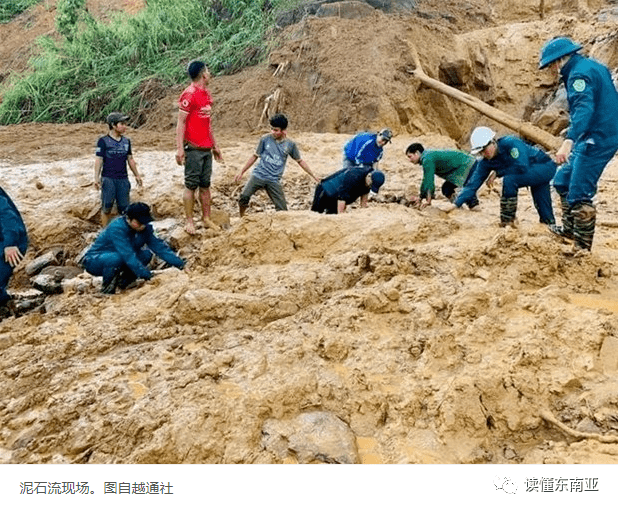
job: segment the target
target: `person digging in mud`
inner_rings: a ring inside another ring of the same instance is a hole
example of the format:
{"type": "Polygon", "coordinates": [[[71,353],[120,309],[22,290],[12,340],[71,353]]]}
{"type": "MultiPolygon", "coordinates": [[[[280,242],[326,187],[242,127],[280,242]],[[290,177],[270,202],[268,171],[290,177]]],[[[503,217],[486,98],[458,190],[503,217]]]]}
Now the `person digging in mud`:
{"type": "Polygon", "coordinates": [[[541,51],[538,69],[548,69],[565,84],[569,107],[570,123],[564,141],[555,156],[556,162],[561,165],[556,174],[553,184],[561,199],[562,215],[562,226],[554,226],[551,230],[556,234],[575,241],[574,251],[571,255],[591,250],[596,224],[596,208],[592,202],[597,191],[597,184],[605,168],[618,149],[618,95],[608,68],[599,62],[578,53],[583,47],[566,37],[559,37],[546,42],[541,51]]]}
{"type": "Polygon", "coordinates": [[[385,180],[384,172],[365,167],[352,167],[343,169],[323,179],[316,187],[311,210],[319,213],[334,214],[344,213],[347,205],[353,203],[360,197],[360,205],[364,208],[368,206],[369,192],[377,193],[385,180]]]}
{"type": "Polygon", "coordinates": [[[144,186],[132,153],[131,140],[124,136],[127,127],[126,122],[130,117],[118,112],[112,112],[107,117],[106,121],[109,127],[109,134],[99,138],[97,143],[94,176],[94,184],[96,189],[101,189],[101,197],[102,203],[101,220],[104,228],[109,222],[112,208],[115,201],[119,214],[123,215],[130,202],[130,191],[131,187],[127,171],[127,164],[133,173],[139,187],[144,186]]]}
{"type": "Polygon", "coordinates": [[[124,216],[114,220],[103,230],[81,260],[81,264],[86,271],[92,275],[103,277],[102,294],[114,294],[117,288],[126,289],[139,278],[147,280],[152,279],[152,273],[147,267],[152,258],[154,253],[165,262],[180,269],[185,268],[185,261],[178,257],[167,244],[156,236],[150,223],[153,219],[150,212],[150,208],[146,203],[137,202],[129,205],[124,216]]]}
{"type": "Polygon", "coordinates": [[[555,224],[550,189],[550,182],[556,171],[556,165],[546,153],[537,148],[527,144],[517,137],[509,135],[496,139],[496,134],[490,128],[482,126],[473,130],[470,140],[472,154],[479,154],[481,158],[476,165],[474,171],[467,184],[452,204],[447,207],[447,211],[458,208],[471,199],[485,180],[491,188],[496,177],[503,177],[502,195],[500,201],[500,226],[513,226],[515,221],[519,188],[530,187],[534,204],[539,216],[540,222],[551,226],[555,224]]]}
{"type": "Polygon", "coordinates": [[[343,168],[364,166],[377,169],[378,161],[382,158],[384,146],[392,140],[392,131],[386,128],[377,133],[361,132],[356,135],[345,144],[343,151],[343,168]]]}
{"type": "MultiPolygon", "coordinates": [[[[441,177],[444,181],[441,188],[443,195],[453,202],[456,197],[456,189],[464,187],[473,173],[473,169],[477,160],[472,156],[462,151],[449,149],[439,150],[426,150],[421,143],[412,143],[407,147],[405,154],[411,163],[422,165],[423,177],[418,197],[410,197],[411,205],[420,208],[430,205],[432,200],[435,196],[435,175],[441,177]]],[[[476,207],[479,203],[475,193],[466,203],[470,209],[476,207]]]]}
{"type": "Polygon", "coordinates": [[[239,198],[239,213],[241,217],[245,214],[249,204],[251,196],[260,189],[265,189],[277,211],[287,211],[287,205],[283,189],[280,181],[285,169],[287,157],[291,156],[298,164],[314,181],[318,182],[318,180],[307,164],[301,157],[299,150],[295,142],[287,138],[287,132],[288,120],[284,114],[276,114],[270,118],[271,133],[261,138],[254,153],[241,170],[235,177],[235,182],[239,183],[244,175],[259,158],[259,162],[252,172],[250,178],[244,187],[239,198]]]}
{"type": "Polygon", "coordinates": [[[196,232],[193,216],[193,210],[196,192],[199,188],[198,194],[204,226],[219,231],[220,227],[211,220],[211,194],[210,190],[212,171],[212,156],[219,162],[223,161],[222,154],[216,143],[212,130],[211,121],[212,99],[207,87],[210,79],[210,72],[204,63],[196,60],[188,65],[187,72],[192,81],[190,85],[184,90],[179,99],[179,111],[176,130],[176,140],[177,150],[175,158],[178,165],[184,165],[185,189],[183,195],[183,203],[186,220],[185,229],[191,236],[196,232]]]}
{"type": "Polygon", "coordinates": [[[17,208],[12,200],[6,192],[0,186],[0,246],[3,255],[0,259],[0,320],[10,315],[12,306],[11,296],[6,291],[9,281],[14,269],[23,259],[28,246],[28,239],[27,230],[22,218],[17,208]]]}

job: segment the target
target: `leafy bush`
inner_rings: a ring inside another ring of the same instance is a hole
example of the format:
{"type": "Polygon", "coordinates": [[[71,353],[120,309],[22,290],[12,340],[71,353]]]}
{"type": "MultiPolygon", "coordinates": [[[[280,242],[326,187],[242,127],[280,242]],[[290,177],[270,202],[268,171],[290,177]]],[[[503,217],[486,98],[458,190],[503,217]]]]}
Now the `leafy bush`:
{"type": "Polygon", "coordinates": [[[43,0],[2,0],[0,3],[0,24],[9,22],[13,18],[27,9],[36,4],[41,2],[43,0]]]}
{"type": "Polygon", "coordinates": [[[64,36],[59,44],[48,37],[39,39],[40,53],[31,62],[34,69],[31,73],[13,78],[1,91],[0,124],[27,122],[77,122],[102,119],[109,111],[118,110],[133,114],[137,112],[145,82],[155,81],[162,88],[186,81],[185,67],[188,62],[198,58],[205,61],[213,74],[236,71],[245,66],[256,63],[266,56],[273,38],[274,21],[278,13],[297,4],[301,0],[148,0],[145,9],[133,16],[118,14],[109,24],[96,20],[84,9],[82,0],[59,0],[57,24],[64,36]]]}

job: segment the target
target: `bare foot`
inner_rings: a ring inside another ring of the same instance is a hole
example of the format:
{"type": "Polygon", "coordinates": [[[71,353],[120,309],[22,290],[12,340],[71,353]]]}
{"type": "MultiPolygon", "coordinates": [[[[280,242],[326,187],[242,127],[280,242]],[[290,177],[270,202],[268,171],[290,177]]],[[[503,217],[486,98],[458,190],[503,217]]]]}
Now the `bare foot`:
{"type": "Polygon", "coordinates": [[[208,217],[204,217],[203,220],[204,226],[211,229],[215,231],[220,231],[221,228],[209,218],[208,217]]]}
{"type": "Polygon", "coordinates": [[[187,219],[186,222],[185,227],[185,231],[190,235],[195,235],[196,231],[193,219],[187,219]]]}

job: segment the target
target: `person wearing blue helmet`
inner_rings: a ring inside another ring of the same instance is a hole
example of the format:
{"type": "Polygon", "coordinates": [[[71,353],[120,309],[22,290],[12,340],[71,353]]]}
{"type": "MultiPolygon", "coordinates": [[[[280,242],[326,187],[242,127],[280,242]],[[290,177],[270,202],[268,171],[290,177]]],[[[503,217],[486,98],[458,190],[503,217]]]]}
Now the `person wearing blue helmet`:
{"type": "Polygon", "coordinates": [[[565,83],[570,115],[570,123],[564,140],[554,157],[560,166],[553,181],[554,187],[561,198],[563,225],[552,228],[552,232],[574,240],[576,251],[590,251],[594,235],[597,213],[593,201],[601,174],[618,149],[618,95],[608,68],[604,65],[579,53],[583,47],[567,37],[557,37],[545,43],[540,54],[539,69],[547,68],[565,83]]]}

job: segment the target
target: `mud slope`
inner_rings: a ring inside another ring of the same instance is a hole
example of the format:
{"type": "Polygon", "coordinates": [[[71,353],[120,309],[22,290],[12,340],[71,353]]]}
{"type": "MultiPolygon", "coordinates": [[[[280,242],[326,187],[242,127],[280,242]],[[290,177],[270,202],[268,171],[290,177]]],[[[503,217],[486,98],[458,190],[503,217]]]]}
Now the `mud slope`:
{"type": "MultiPolygon", "coordinates": [[[[168,231],[190,262],[191,274],[166,269],[141,288],[105,298],[96,293],[97,282],[84,275],[46,303],[46,312],[0,322],[0,382],[5,391],[0,402],[0,457],[5,462],[177,463],[326,461],[331,454],[273,443],[273,425],[295,424],[310,412],[330,412],[346,424],[353,439],[351,459],[389,463],[615,462],[617,453],[610,444],[600,449],[595,441],[574,442],[539,416],[546,409],[575,429],[610,434],[614,428],[616,356],[616,301],[618,287],[612,270],[618,239],[612,227],[600,227],[593,256],[572,261],[561,254],[564,247],[539,226],[528,195],[521,193],[518,229],[502,229],[497,226],[498,195],[484,191],[481,212],[459,211],[449,217],[435,207],[421,212],[394,203],[372,202],[367,210],[354,209],[338,217],[325,217],[306,211],[312,188],[296,164],[288,169],[285,185],[295,210],[275,215],[265,196],[257,196],[249,215],[241,220],[234,215],[233,175],[253,146],[246,142],[223,144],[228,164],[216,167],[213,194],[218,213],[232,213],[231,227],[218,236],[202,230],[191,240],[180,229],[181,169],[172,166],[173,152],[137,153],[147,184],[140,198],[155,203],[159,215],[172,218],[168,231]]],[[[60,242],[72,257],[94,226],[84,218],[96,203],[96,193],[80,186],[91,178],[88,159],[5,166],[3,176],[15,176],[8,186],[32,228],[33,255],[60,242]],[[84,195],[53,201],[57,194],[69,196],[77,187],[84,195]]],[[[346,136],[297,133],[295,137],[316,173],[326,174],[346,136]]],[[[400,162],[405,140],[398,139],[383,162],[389,176],[380,201],[418,184],[418,172],[400,162]]],[[[605,220],[614,214],[615,190],[604,186],[600,210],[605,220]]],[[[440,144],[445,140],[426,138],[425,144],[440,144]]],[[[605,180],[617,179],[614,165],[605,180]]]]}

